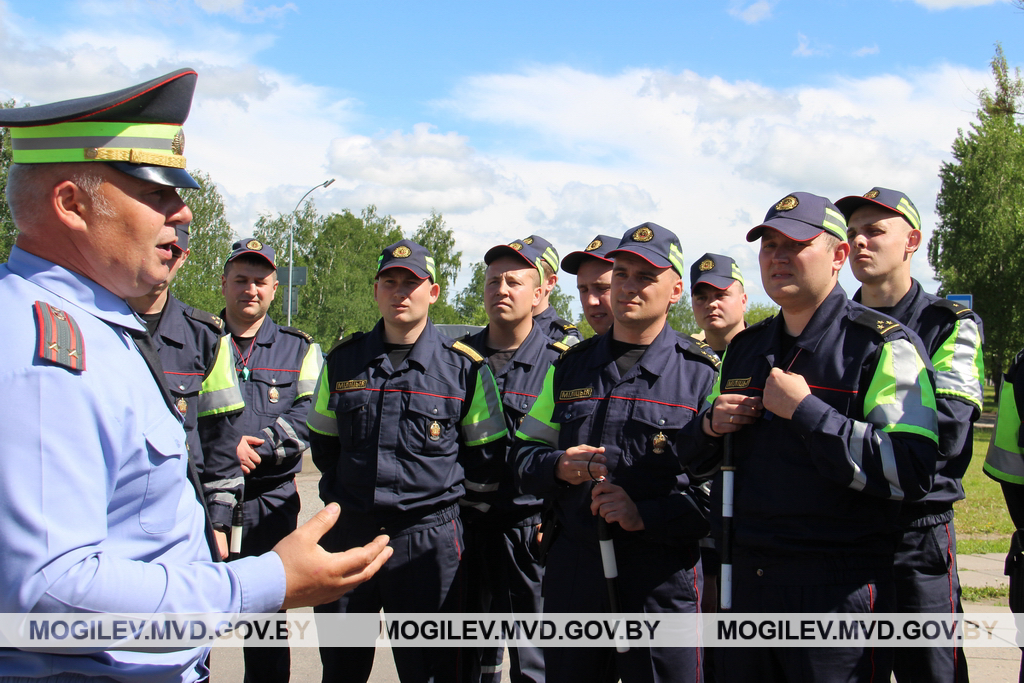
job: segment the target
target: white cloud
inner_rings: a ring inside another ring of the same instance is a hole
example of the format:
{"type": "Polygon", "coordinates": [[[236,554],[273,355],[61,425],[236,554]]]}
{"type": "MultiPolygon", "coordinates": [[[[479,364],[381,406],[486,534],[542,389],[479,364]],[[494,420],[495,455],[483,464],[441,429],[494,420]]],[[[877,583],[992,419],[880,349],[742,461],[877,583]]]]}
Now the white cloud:
{"type": "Polygon", "coordinates": [[[879,54],[879,48],[877,44],[874,44],[870,46],[865,46],[853,52],[854,56],[860,57],[879,54]]]}
{"type": "Polygon", "coordinates": [[[798,46],[791,52],[795,56],[803,57],[820,56],[825,54],[825,49],[814,44],[812,46],[812,40],[802,33],[797,33],[798,46]]]}
{"type": "Polygon", "coordinates": [[[940,11],[955,8],[967,8],[983,6],[1003,2],[1007,2],[1007,0],[911,0],[911,1],[928,9],[940,11]]]}
{"type": "Polygon", "coordinates": [[[295,12],[299,9],[292,3],[287,3],[281,6],[273,6],[258,7],[245,0],[195,0],[196,6],[209,14],[225,14],[242,21],[253,23],[261,22],[270,19],[277,19],[290,12],[295,12]]]}
{"type": "Polygon", "coordinates": [[[748,24],[755,24],[761,21],[771,18],[771,13],[777,0],[759,0],[749,4],[742,2],[733,2],[729,9],[729,14],[748,24]]]}

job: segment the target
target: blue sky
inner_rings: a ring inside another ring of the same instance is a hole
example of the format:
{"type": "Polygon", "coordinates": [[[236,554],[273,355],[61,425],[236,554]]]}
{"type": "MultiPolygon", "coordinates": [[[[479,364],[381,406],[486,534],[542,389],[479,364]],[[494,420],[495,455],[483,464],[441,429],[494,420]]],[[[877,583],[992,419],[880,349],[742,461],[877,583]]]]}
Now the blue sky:
{"type": "MultiPolygon", "coordinates": [[[[38,103],[112,90],[188,65],[200,71],[199,89],[187,127],[189,166],[204,169],[219,183],[235,231],[246,233],[260,212],[289,211],[308,188],[333,176],[338,182],[313,196],[322,212],[375,204],[411,233],[432,208],[444,214],[468,265],[490,246],[532,233],[546,234],[563,254],[582,247],[598,232],[616,234],[649,219],[679,233],[688,263],[707,251],[731,254],[742,264],[757,300],[756,251],[742,237],[777,199],[798,189],[837,198],[879,185],[906,190],[931,226],[939,171],[958,129],[973,121],[978,89],[992,85],[988,65],[1000,40],[1012,66],[1024,62],[1024,10],[1001,0],[780,0],[704,2],[354,2],[234,0],[0,0],[0,97],[38,103]]],[[[925,254],[916,256],[915,274],[934,289],[925,254]]]]}

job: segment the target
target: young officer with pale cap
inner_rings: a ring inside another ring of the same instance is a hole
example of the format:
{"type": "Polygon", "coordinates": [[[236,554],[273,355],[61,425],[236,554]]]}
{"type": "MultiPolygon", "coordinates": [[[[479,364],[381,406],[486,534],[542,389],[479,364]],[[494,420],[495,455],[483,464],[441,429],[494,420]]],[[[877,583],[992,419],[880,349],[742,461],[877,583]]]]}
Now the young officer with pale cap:
{"type": "Polygon", "coordinates": [[[539,258],[544,276],[542,284],[542,295],[540,303],[534,308],[534,318],[552,339],[572,346],[583,338],[574,324],[560,318],[549,302],[551,294],[557,284],[559,260],[557,252],[549,241],[537,235],[531,235],[516,241],[524,245],[525,254],[532,260],[539,258]]]}
{"type": "Polygon", "coordinates": [[[696,323],[704,333],[704,340],[718,356],[722,357],[728,344],[737,333],[746,327],[744,319],[747,301],[742,274],[734,259],[723,255],[707,253],[690,266],[691,303],[696,323]]]}
{"type": "MultiPolygon", "coordinates": [[[[0,410],[4,416],[0,445],[0,613],[263,613],[329,601],[372,575],[391,554],[382,536],[363,548],[330,556],[316,542],[338,517],[337,505],[325,510],[266,554],[228,564],[215,562],[200,486],[188,461],[184,433],[174,398],[162,388],[163,373],[151,339],[124,299],[144,295],[169,277],[177,226],[191,222],[191,213],[175,189],[198,187],[185,170],[181,126],[189,110],[197,73],[184,69],[118,92],[48,105],[0,111],[0,126],[12,126],[13,158],[6,194],[19,235],[8,262],[0,266],[0,304],[7,320],[0,342],[0,410]]],[[[155,653],[148,644],[104,651],[67,649],[0,649],[0,672],[19,680],[39,680],[196,681],[207,678],[207,647],[155,653]]]]}
{"type": "MultiPolygon", "coordinates": [[[[733,611],[747,613],[851,613],[892,611],[895,606],[892,566],[897,534],[895,523],[902,501],[922,497],[930,488],[937,455],[937,422],[931,366],[915,334],[891,318],[848,300],[837,279],[849,252],[844,217],[828,199],[798,191],[782,198],[747,235],[748,241],[761,240],[759,260],[765,292],[781,307],[780,314],[737,333],[728,347],[716,391],[701,415],[703,433],[714,439],[734,431],[733,611]]],[[[716,675],[729,682],[888,680],[893,657],[889,648],[716,648],[716,675]]],[[[712,490],[712,525],[720,545],[722,489],[718,478],[712,490]]]]}
{"type": "Polygon", "coordinates": [[[188,257],[189,225],[176,225],[177,242],[171,246],[173,258],[168,278],[143,296],[126,298],[128,303],[144,322],[159,355],[167,388],[175,400],[175,406],[183,416],[189,456],[196,466],[206,499],[221,560],[228,557],[228,534],[231,528],[233,508],[241,501],[244,478],[236,453],[239,437],[229,419],[245,408],[232,362],[229,337],[225,336],[223,319],[185,304],[169,292],[170,284],[188,257]]]}
{"type": "MultiPolygon", "coordinates": [[[[920,214],[908,196],[899,191],[876,187],[861,196],[848,196],[835,203],[847,218],[851,270],[862,285],[853,299],[894,318],[919,334],[934,366],[939,424],[939,464],[931,489],[922,500],[904,503],[898,521],[904,533],[896,553],[895,571],[898,612],[961,614],[962,609],[957,571],[953,503],[965,497],[961,479],[971,461],[973,449],[973,423],[981,415],[983,368],[981,319],[971,310],[954,302],[927,293],[911,275],[911,259],[922,243],[920,214]]],[[[964,681],[969,678],[962,648],[904,648],[895,650],[894,673],[898,681],[929,680],[964,681]]]]}
{"type": "MultiPolygon", "coordinates": [[[[250,236],[234,242],[220,279],[226,306],[221,314],[226,323],[233,366],[237,374],[245,405],[244,410],[231,419],[239,439],[236,444],[237,457],[245,474],[241,556],[262,555],[297,527],[300,502],[294,478],[301,471],[302,459],[309,446],[309,434],[306,420],[322,361],[320,346],[307,334],[295,328],[277,325],[267,314],[278,287],[274,248],[250,236]]],[[[247,682],[286,683],[290,677],[290,650],[286,647],[244,647],[247,682]]]]}
{"type": "MultiPolygon", "coordinates": [[[[544,503],[538,497],[518,492],[509,460],[504,455],[489,467],[466,475],[466,496],[460,500],[466,533],[466,550],[463,556],[468,598],[467,612],[533,614],[541,612],[541,579],[543,571],[539,559],[538,530],[544,503]]],[[[520,242],[492,247],[484,256],[486,267],[484,298],[489,324],[482,330],[461,340],[481,354],[494,374],[502,401],[502,411],[509,434],[513,434],[540,394],[549,367],[568,346],[550,339],[531,314],[541,297],[543,270],[524,253],[520,242]]],[[[542,650],[535,646],[510,646],[509,679],[514,683],[539,683],[545,680],[542,650]]],[[[500,643],[492,647],[468,651],[466,659],[471,669],[469,681],[500,681],[504,646],[500,643]]],[[[512,442],[503,442],[507,452],[512,442]]]]}
{"type": "MultiPolygon", "coordinates": [[[[357,538],[371,538],[385,529],[394,539],[395,554],[385,573],[340,600],[316,607],[322,613],[358,613],[397,612],[438,614],[461,610],[457,575],[464,538],[459,510],[466,474],[503,457],[507,432],[494,379],[483,358],[469,346],[438,333],[427,313],[439,294],[433,257],[425,247],[406,239],[386,247],[380,256],[373,293],[382,317],[371,332],[353,334],[337,342],[328,355],[317,388],[314,408],[309,412],[313,460],[322,473],[320,496],[326,502],[337,502],[344,510],[340,522],[323,541],[326,548],[343,547],[357,538]]],[[[398,647],[393,650],[398,675],[404,681],[453,681],[459,674],[456,648],[398,647]]],[[[365,681],[370,677],[374,648],[320,647],[325,681],[365,681]]]]}
{"type": "MultiPolygon", "coordinates": [[[[593,337],[569,349],[548,372],[543,391],[519,429],[513,457],[522,490],[553,501],[560,529],[548,554],[544,579],[545,613],[606,613],[611,603],[598,546],[598,514],[610,526],[618,569],[617,591],[622,613],[699,612],[701,583],[698,540],[707,534],[708,526],[689,479],[679,469],[680,450],[697,443],[697,413],[712,389],[718,360],[705,345],[673,330],[667,323],[668,309],[683,296],[683,257],[677,236],[655,223],[645,223],[627,231],[607,257],[614,259],[611,293],[615,322],[610,333],[593,337]]],[[[549,681],[686,681],[701,681],[700,649],[695,647],[635,648],[620,654],[613,648],[549,648],[544,649],[549,681]]]]}
{"type": "Polygon", "coordinates": [[[618,246],[619,238],[598,234],[587,246],[584,250],[572,252],[562,259],[561,265],[565,271],[577,276],[577,287],[585,318],[596,334],[604,334],[610,329],[614,321],[610,300],[611,274],[613,259],[607,257],[608,252],[618,246]]]}

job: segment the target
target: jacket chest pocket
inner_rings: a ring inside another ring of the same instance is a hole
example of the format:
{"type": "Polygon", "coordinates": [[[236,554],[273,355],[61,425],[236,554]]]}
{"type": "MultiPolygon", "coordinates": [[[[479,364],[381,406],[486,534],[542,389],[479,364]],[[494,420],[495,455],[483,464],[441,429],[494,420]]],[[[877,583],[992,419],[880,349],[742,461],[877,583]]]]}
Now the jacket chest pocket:
{"type": "MultiPolygon", "coordinates": [[[[556,403],[552,415],[552,422],[560,427],[559,441],[559,447],[568,447],[578,445],[593,439],[589,427],[598,402],[591,400],[582,400],[563,403],[556,403]]],[[[602,444],[590,444],[597,446],[602,444]]]]}
{"type": "Polygon", "coordinates": [[[275,417],[287,411],[293,403],[297,394],[296,385],[297,374],[254,370],[249,380],[246,395],[252,403],[251,407],[256,413],[264,416],[275,417]]]}
{"type": "Polygon", "coordinates": [[[408,444],[418,452],[428,454],[447,454],[455,451],[458,438],[458,424],[460,417],[461,403],[458,399],[437,397],[420,394],[410,394],[406,424],[391,426],[382,426],[382,428],[399,428],[403,430],[408,444]]]}
{"type": "Polygon", "coordinates": [[[520,427],[523,419],[530,411],[537,397],[511,393],[507,393],[502,396],[503,411],[506,417],[506,425],[510,416],[514,421],[514,428],[509,431],[512,435],[520,427]]]}
{"type": "Polygon", "coordinates": [[[631,462],[641,458],[650,462],[661,460],[668,462],[674,462],[676,458],[676,444],[679,432],[695,415],[691,410],[678,406],[672,406],[646,401],[637,401],[633,404],[629,428],[631,444],[624,454],[625,458],[631,462]]]}
{"type": "Polygon", "coordinates": [[[358,390],[332,395],[328,407],[335,412],[337,420],[339,442],[345,447],[358,447],[369,439],[372,426],[369,413],[369,401],[371,392],[364,390],[358,390]]]}
{"type": "Polygon", "coordinates": [[[167,533],[174,528],[180,503],[186,486],[187,466],[184,458],[186,450],[182,428],[169,412],[165,411],[167,416],[145,432],[145,438],[149,463],[145,496],[140,511],[140,524],[145,533],[156,534],[167,533]]]}

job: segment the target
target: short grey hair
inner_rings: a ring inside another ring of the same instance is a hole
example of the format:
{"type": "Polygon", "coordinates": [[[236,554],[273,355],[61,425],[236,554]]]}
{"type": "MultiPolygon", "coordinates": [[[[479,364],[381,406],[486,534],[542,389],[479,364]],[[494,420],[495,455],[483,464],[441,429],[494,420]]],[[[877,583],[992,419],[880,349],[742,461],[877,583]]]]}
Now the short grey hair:
{"type": "Polygon", "coordinates": [[[110,204],[99,192],[104,179],[99,168],[90,163],[24,164],[17,163],[10,166],[7,180],[6,197],[15,226],[29,226],[39,221],[41,211],[46,207],[45,194],[56,184],[64,180],[70,180],[89,197],[95,211],[101,215],[108,217],[112,216],[114,212],[110,204]]]}

